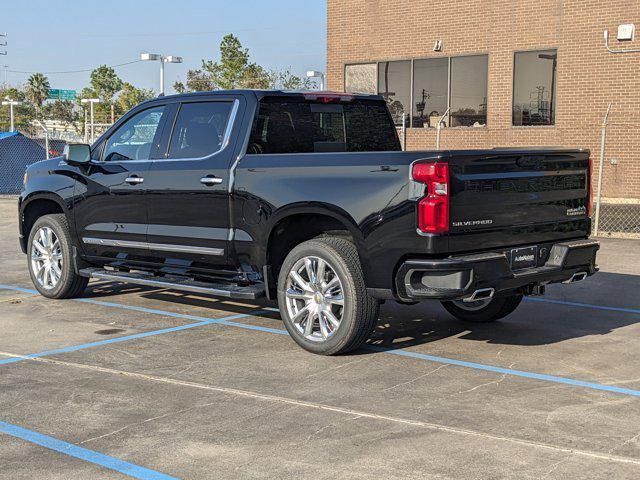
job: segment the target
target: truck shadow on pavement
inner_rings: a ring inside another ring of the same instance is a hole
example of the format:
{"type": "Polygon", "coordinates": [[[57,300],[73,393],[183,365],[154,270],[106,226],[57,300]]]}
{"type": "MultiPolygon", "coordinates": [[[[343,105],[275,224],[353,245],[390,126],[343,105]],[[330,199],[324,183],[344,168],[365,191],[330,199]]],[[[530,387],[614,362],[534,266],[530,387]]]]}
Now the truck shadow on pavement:
{"type": "MultiPolygon", "coordinates": [[[[381,306],[378,325],[367,343],[377,347],[398,349],[435,342],[454,337],[461,339],[496,344],[531,346],[551,344],[582,337],[608,334],[616,329],[640,323],[640,313],[607,310],[535,301],[525,299],[514,313],[496,322],[480,324],[459,321],[446,312],[437,301],[425,302],[413,306],[401,305],[389,300],[381,306]]],[[[248,301],[214,298],[191,293],[118,283],[91,284],[85,295],[92,299],[109,301],[109,297],[134,294],[159,304],[146,307],[170,310],[172,304],[194,307],[193,315],[207,316],[207,310],[217,310],[230,314],[254,312],[261,309],[277,307],[276,303],[264,299],[248,301]]],[[[595,277],[584,282],[581,286],[559,287],[548,298],[612,307],[639,308],[633,305],[640,283],[640,276],[601,272],[595,277]]],[[[283,328],[278,311],[263,310],[254,317],[274,321],[273,328],[283,328]]],[[[365,348],[355,354],[365,354],[373,352],[365,348]]]]}

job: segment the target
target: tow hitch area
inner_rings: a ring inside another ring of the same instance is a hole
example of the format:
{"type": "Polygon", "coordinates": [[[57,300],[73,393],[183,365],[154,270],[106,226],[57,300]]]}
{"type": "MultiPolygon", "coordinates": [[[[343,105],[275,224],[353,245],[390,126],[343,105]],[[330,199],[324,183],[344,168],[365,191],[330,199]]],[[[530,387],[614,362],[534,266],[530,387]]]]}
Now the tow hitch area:
{"type": "Polygon", "coordinates": [[[597,271],[595,260],[599,246],[598,242],[589,240],[577,240],[543,245],[548,255],[538,260],[533,266],[523,268],[523,263],[531,261],[531,256],[536,257],[539,247],[523,247],[500,252],[488,252],[440,259],[420,260],[408,260],[401,265],[396,276],[397,295],[404,300],[432,299],[445,300],[461,300],[468,302],[490,299],[502,292],[517,291],[527,295],[544,295],[545,286],[551,283],[573,283],[583,280],[597,271]]]}

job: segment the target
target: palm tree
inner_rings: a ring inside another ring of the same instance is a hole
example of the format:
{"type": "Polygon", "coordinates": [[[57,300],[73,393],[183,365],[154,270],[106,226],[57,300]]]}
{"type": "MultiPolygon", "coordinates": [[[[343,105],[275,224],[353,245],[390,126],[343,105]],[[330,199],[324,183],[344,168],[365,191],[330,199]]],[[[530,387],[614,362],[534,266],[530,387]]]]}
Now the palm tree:
{"type": "Polygon", "coordinates": [[[40,111],[43,103],[49,96],[50,85],[46,76],[41,73],[35,73],[30,76],[27,82],[27,87],[26,92],[28,100],[40,111]]]}

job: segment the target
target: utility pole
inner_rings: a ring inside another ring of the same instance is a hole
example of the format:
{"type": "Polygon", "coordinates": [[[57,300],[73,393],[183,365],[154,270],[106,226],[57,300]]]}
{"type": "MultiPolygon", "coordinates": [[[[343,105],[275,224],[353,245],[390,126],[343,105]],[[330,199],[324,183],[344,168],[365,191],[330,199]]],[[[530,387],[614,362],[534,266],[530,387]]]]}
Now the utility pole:
{"type": "MultiPolygon", "coordinates": [[[[4,38],[5,39],[4,42],[0,42],[0,46],[7,46],[7,42],[6,40],[7,34],[5,33],[1,33],[0,36],[0,38],[4,38]]],[[[0,51],[0,55],[7,55],[7,51],[5,49],[4,51],[0,51]]]]}
{"type": "Polygon", "coordinates": [[[14,124],[14,106],[18,105],[22,102],[10,100],[9,97],[6,97],[6,101],[2,101],[2,105],[5,106],[9,106],[10,112],[10,131],[13,132],[15,131],[14,124]]]}
{"type": "Polygon", "coordinates": [[[90,143],[93,143],[95,139],[94,134],[94,104],[99,102],[101,101],[97,98],[83,98],[82,100],[81,98],[81,103],[89,103],[90,105],[90,139],[91,137],[90,143]]]}

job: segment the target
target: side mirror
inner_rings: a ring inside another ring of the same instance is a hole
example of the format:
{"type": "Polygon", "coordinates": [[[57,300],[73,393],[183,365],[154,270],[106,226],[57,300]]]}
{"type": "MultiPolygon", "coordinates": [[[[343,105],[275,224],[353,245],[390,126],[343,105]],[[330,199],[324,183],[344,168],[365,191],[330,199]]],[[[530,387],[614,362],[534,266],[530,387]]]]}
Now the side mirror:
{"type": "Polygon", "coordinates": [[[74,143],[69,143],[64,148],[63,155],[64,159],[68,164],[73,165],[77,165],[86,164],[90,162],[91,158],[91,153],[90,146],[86,144],[74,143]]]}

